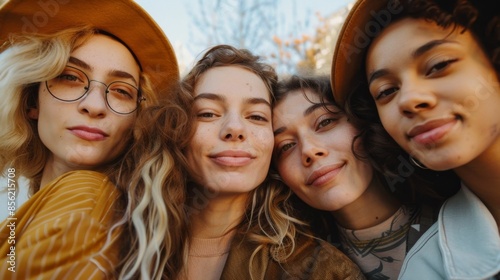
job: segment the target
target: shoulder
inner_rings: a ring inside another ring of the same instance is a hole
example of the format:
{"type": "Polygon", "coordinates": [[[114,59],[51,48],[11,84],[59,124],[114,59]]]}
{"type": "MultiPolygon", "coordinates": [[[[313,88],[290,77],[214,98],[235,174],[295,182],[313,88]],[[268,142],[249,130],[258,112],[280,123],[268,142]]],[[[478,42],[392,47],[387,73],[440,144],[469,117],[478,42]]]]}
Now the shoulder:
{"type": "Polygon", "coordinates": [[[105,174],[93,171],[81,170],[77,171],[68,172],[60,176],[45,186],[39,191],[44,199],[54,199],[60,196],[64,196],[66,201],[70,201],[73,196],[79,195],[77,201],[81,201],[84,198],[92,198],[97,199],[103,196],[115,196],[119,193],[114,185],[105,174]]]}
{"type": "Polygon", "coordinates": [[[338,279],[365,279],[358,267],[345,255],[332,245],[328,243],[309,236],[299,234],[295,240],[295,246],[291,255],[287,258],[283,260],[274,253],[270,245],[260,245],[247,239],[236,236],[232,243],[231,250],[227,259],[221,279],[307,279],[311,280],[338,279]]]}
{"type": "Polygon", "coordinates": [[[105,174],[98,172],[94,171],[82,170],[73,171],[67,172],[58,177],[45,186],[44,188],[54,188],[54,186],[63,187],[68,185],[75,186],[79,186],[86,187],[84,186],[93,187],[106,187],[113,184],[109,180],[109,179],[105,174]]]}
{"type": "Polygon", "coordinates": [[[444,268],[443,260],[439,245],[438,223],[434,223],[422,236],[408,253],[405,259],[398,279],[444,279],[444,275],[443,266],[444,268]]]}
{"type": "Polygon", "coordinates": [[[108,213],[114,206],[119,196],[119,190],[111,183],[106,175],[98,172],[81,170],[77,171],[68,172],[60,176],[45,186],[26,202],[26,211],[29,216],[41,217],[45,220],[70,215],[89,215],[100,220],[105,216],[109,215],[108,213]]]}
{"type": "Polygon", "coordinates": [[[365,279],[358,266],[353,263],[347,256],[334,246],[325,241],[308,236],[300,235],[297,239],[296,247],[293,253],[284,263],[287,268],[287,272],[303,279],[365,279]]]}
{"type": "Polygon", "coordinates": [[[15,243],[17,267],[30,268],[23,270],[18,278],[28,277],[28,273],[39,278],[65,278],[92,279],[103,278],[111,273],[118,263],[119,241],[120,229],[109,234],[116,214],[114,207],[117,190],[104,174],[91,171],[77,171],[63,174],[45,186],[23,205],[16,214],[19,216],[16,226],[16,238],[15,243]],[[41,260],[36,262],[32,260],[41,260]]]}

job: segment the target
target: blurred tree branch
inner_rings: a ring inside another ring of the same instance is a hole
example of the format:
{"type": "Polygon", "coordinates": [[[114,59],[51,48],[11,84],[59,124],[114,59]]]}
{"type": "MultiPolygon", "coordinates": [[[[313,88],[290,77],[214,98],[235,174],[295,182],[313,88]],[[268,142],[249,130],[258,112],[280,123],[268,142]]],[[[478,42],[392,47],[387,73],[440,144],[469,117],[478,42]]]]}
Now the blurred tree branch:
{"type": "Polygon", "coordinates": [[[245,48],[267,59],[276,69],[280,75],[329,73],[331,58],[339,29],[349,10],[346,6],[331,15],[324,17],[318,12],[309,14],[302,21],[297,15],[297,9],[296,0],[199,0],[196,6],[189,9],[193,11],[192,18],[196,34],[192,34],[191,38],[200,38],[192,44],[209,47],[219,44],[229,44],[239,48],[245,48]],[[284,22],[283,11],[279,11],[279,1],[287,1],[292,8],[291,14],[286,17],[294,19],[290,22],[284,22]],[[310,21],[315,18],[319,25],[309,35],[306,31],[310,29],[310,21]]]}

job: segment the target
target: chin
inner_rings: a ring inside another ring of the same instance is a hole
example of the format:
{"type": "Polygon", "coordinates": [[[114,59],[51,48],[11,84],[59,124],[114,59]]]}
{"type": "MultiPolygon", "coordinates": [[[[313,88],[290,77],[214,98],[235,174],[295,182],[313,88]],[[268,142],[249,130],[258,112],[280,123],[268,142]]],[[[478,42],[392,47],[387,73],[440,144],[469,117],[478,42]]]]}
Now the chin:
{"type": "Polygon", "coordinates": [[[71,164],[79,167],[79,168],[88,170],[89,169],[96,169],[110,161],[107,161],[105,162],[101,160],[92,160],[88,158],[79,158],[77,159],[73,158],[67,161],[71,163],[71,164]]]}

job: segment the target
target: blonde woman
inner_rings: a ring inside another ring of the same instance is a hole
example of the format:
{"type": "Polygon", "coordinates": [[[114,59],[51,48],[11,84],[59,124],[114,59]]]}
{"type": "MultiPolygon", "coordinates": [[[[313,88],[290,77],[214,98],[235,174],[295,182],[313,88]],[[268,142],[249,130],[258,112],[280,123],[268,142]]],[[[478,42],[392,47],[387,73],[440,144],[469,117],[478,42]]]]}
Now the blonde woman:
{"type": "Polygon", "coordinates": [[[132,1],[121,0],[107,1],[81,1],[44,6],[40,1],[13,1],[5,3],[0,9],[0,91],[2,95],[0,102],[0,168],[14,187],[19,176],[29,178],[31,197],[22,206],[16,207],[15,200],[8,218],[1,224],[0,239],[0,274],[2,279],[107,279],[116,277],[115,271],[120,262],[119,251],[127,243],[121,227],[111,228],[123,215],[127,201],[125,185],[116,184],[121,163],[126,160],[120,174],[126,174],[131,170],[124,154],[135,141],[133,129],[143,108],[158,102],[160,89],[166,92],[179,78],[174,54],[166,37],[146,12],[132,1]],[[114,21],[126,17],[132,28],[122,28],[114,21]],[[42,24],[43,15],[49,19],[42,24]],[[150,39],[153,45],[143,44],[150,39]]]}

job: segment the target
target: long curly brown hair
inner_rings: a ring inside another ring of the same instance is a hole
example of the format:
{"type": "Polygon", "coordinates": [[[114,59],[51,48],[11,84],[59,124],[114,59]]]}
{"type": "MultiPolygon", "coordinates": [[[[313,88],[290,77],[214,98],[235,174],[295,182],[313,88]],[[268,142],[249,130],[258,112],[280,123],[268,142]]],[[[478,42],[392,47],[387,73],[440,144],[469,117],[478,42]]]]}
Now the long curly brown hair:
{"type": "MultiPolygon", "coordinates": [[[[248,271],[252,274],[255,257],[260,250],[268,246],[275,261],[284,262],[293,252],[297,235],[302,233],[300,228],[304,223],[292,216],[293,210],[289,202],[291,191],[281,182],[268,174],[266,180],[259,186],[250,192],[244,217],[239,224],[235,226],[238,233],[245,236],[245,240],[258,245],[249,260],[248,271]]],[[[184,78],[181,83],[183,93],[193,95],[196,84],[202,75],[212,68],[224,66],[238,66],[250,71],[262,79],[268,90],[271,100],[271,107],[275,102],[275,93],[277,89],[278,76],[273,67],[263,62],[262,58],[245,49],[240,49],[227,45],[217,45],[208,50],[184,78]]],[[[200,194],[193,193],[192,182],[188,182],[186,193],[186,205],[189,211],[200,211],[202,206],[195,203],[200,194]]],[[[192,131],[186,131],[185,139],[191,139],[192,131]]],[[[191,123],[193,123],[195,116],[191,114],[191,123]]],[[[185,110],[190,111],[191,105],[185,110]]]]}

